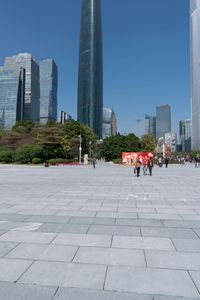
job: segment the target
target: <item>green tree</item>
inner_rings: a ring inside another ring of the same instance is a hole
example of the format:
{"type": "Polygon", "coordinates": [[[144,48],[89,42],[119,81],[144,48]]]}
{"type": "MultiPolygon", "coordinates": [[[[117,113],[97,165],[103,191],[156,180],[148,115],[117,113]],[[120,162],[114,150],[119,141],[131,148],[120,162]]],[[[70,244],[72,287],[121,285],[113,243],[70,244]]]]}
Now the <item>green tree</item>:
{"type": "Polygon", "coordinates": [[[33,127],[34,127],[34,123],[30,120],[26,120],[28,121],[17,121],[15,125],[12,127],[12,131],[18,132],[21,133],[27,133],[31,132],[33,127]]]}
{"type": "Polygon", "coordinates": [[[44,157],[44,153],[43,148],[41,145],[30,145],[24,144],[24,145],[17,149],[15,153],[15,161],[21,163],[32,163],[32,159],[35,157],[39,158],[43,158],[44,157]]]}
{"type": "Polygon", "coordinates": [[[12,163],[14,159],[14,152],[12,150],[6,149],[0,149],[0,162],[7,163],[12,163]]]}
{"type": "Polygon", "coordinates": [[[80,136],[81,134],[81,139],[82,153],[85,154],[89,154],[90,150],[94,150],[96,143],[97,137],[93,131],[92,130],[92,129],[85,125],[81,124],[78,122],[74,120],[70,120],[69,122],[65,123],[64,128],[64,130],[65,136],[69,138],[70,140],[71,152],[71,156],[75,155],[76,157],[78,154],[78,150],[80,142],[80,136]]]}
{"type": "Polygon", "coordinates": [[[120,159],[122,156],[122,152],[136,152],[140,151],[141,147],[139,138],[134,135],[135,134],[130,134],[126,136],[118,134],[117,135],[109,137],[104,140],[102,145],[101,148],[101,156],[105,158],[108,161],[115,159],[120,159]]]}
{"type": "Polygon", "coordinates": [[[156,146],[156,140],[154,136],[150,134],[145,134],[141,139],[141,149],[142,151],[155,152],[156,146]]]}

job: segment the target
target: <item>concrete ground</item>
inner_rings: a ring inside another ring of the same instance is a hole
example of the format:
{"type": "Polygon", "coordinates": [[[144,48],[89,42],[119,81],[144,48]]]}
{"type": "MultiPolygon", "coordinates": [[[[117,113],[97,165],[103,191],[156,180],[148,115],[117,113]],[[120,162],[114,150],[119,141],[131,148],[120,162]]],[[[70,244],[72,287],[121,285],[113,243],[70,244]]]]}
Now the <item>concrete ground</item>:
{"type": "Polygon", "coordinates": [[[73,166],[45,168],[41,166],[10,166],[0,165],[0,299],[5,300],[138,300],[183,300],[200,299],[200,170],[192,165],[170,165],[168,169],[155,166],[153,170],[153,176],[142,176],[136,179],[132,168],[98,163],[96,170],[89,166],[73,166]]]}

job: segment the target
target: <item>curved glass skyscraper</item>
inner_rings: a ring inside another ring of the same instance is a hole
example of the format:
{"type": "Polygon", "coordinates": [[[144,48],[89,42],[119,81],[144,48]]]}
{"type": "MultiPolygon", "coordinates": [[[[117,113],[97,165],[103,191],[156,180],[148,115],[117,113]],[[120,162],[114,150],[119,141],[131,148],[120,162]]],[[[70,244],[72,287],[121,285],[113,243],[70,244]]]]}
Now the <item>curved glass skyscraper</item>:
{"type": "Polygon", "coordinates": [[[100,139],[102,136],[102,125],[103,103],[103,66],[102,43],[102,35],[101,12],[101,0],[82,0],[82,12],[81,19],[80,38],[79,61],[78,86],[78,121],[89,126],[98,136],[100,139]]]}
{"type": "Polygon", "coordinates": [[[192,84],[191,82],[192,100],[192,150],[196,150],[200,149],[200,0],[190,0],[190,16],[191,42],[190,51],[191,49],[191,78],[192,84]]]}

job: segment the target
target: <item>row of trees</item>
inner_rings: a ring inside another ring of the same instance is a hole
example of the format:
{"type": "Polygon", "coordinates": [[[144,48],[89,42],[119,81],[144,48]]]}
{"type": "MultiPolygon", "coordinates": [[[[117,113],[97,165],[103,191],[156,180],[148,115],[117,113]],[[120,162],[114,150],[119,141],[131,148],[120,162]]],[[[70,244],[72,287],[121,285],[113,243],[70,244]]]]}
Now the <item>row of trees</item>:
{"type": "Polygon", "coordinates": [[[122,156],[122,152],[134,152],[149,151],[154,153],[155,152],[156,144],[155,138],[151,135],[147,134],[145,135],[140,139],[132,133],[126,136],[118,134],[105,139],[102,144],[100,153],[102,157],[104,157],[107,161],[114,160],[120,160],[122,156]]]}
{"type": "Polygon", "coordinates": [[[76,121],[72,120],[63,125],[53,122],[49,122],[46,126],[36,125],[29,121],[20,121],[9,131],[0,131],[0,162],[11,163],[11,162],[26,163],[39,163],[48,160],[52,160],[77,161],[79,156],[80,136],[81,135],[82,154],[88,154],[91,156],[98,158],[103,157],[108,161],[121,159],[122,152],[155,151],[156,143],[154,137],[150,135],[145,135],[140,139],[133,134],[126,135],[126,136],[118,134],[105,139],[102,143],[96,143],[97,137],[89,127],[81,124],[76,121]]]}
{"type": "Polygon", "coordinates": [[[64,125],[58,124],[60,123],[50,122],[46,126],[36,125],[29,121],[23,122],[24,121],[17,122],[15,126],[9,131],[2,131],[0,134],[0,162],[4,162],[8,163],[12,162],[27,163],[37,162],[54,159],[62,159],[67,161],[72,160],[78,160],[78,155],[80,139],[81,134],[82,153],[89,153],[95,149],[96,141],[97,137],[89,127],[72,120],[64,125]]]}

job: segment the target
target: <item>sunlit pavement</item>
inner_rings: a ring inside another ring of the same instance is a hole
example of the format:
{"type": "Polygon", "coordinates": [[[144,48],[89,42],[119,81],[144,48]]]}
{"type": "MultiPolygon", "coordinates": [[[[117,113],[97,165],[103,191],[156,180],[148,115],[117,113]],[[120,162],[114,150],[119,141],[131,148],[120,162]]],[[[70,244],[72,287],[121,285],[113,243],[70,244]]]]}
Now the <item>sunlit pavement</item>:
{"type": "Polygon", "coordinates": [[[97,169],[90,166],[43,167],[0,165],[0,299],[7,300],[112,300],[138,300],[200,299],[200,168],[196,168],[192,165],[171,165],[167,168],[154,167],[152,177],[142,175],[138,178],[133,174],[133,168],[113,165],[109,163],[97,163],[97,169]]]}

